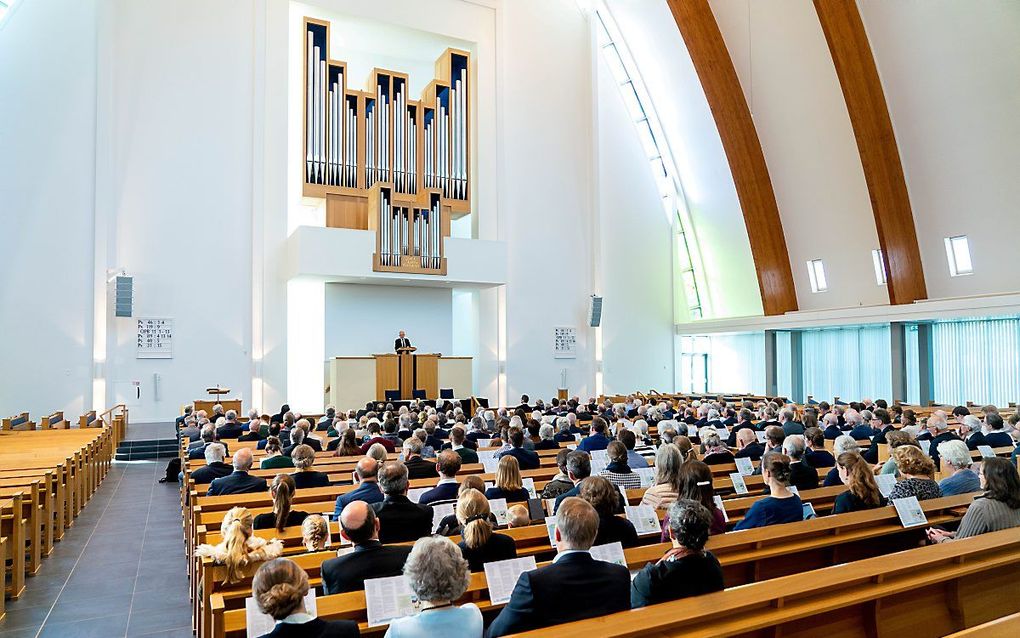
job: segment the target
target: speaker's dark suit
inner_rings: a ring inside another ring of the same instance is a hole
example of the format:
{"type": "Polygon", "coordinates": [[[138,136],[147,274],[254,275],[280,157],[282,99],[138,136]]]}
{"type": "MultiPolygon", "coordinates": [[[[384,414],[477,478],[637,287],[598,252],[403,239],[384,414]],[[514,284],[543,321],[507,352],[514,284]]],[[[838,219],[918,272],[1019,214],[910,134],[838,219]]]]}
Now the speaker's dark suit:
{"type": "Polygon", "coordinates": [[[402,338],[396,338],[394,346],[395,351],[396,351],[402,348],[407,348],[411,347],[410,341],[406,338],[400,339],[402,338]]]}
{"type": "Polygon", "coordinates": [[[378,541],[368,541],[364,544],[356,546],[353,552],[339,557],[330,559],[322,563],[321,570],[323,585],[326,594],[335,594],[364,589],[364,580],[369,579],[396,576],[401,574],[404,563],[411,550],[411,546],[384,546],[378,541]]]}
{"type": "Polygon", "coordinates": [[[630,578],[628,568],[607,562],[594,560],[588,552],[576,552],[563,555],[555,563],[539,569],[522,573],[507,604],[490,626],[487,635],[490,638],[612,613],[630,608],[630,578]]]}
{"type": "Polygon", "coordinates": [[[404,495],[386,496],[382,502],[371,504],[380,522],[380,541],[385,544],[414,541],[421,537],[430,535],[432,531],[433,511],[430,506],[413,503],[404,495]]]}
{"type": "Polygon", "coordinates": [[[247,472],[239,471],[235,471],[227,476],[214,479],[211,483],[207,494],[211,496],[231,494],[237,494],[263,492],[268,488],[266,479],[249,475],[247,472]]]}

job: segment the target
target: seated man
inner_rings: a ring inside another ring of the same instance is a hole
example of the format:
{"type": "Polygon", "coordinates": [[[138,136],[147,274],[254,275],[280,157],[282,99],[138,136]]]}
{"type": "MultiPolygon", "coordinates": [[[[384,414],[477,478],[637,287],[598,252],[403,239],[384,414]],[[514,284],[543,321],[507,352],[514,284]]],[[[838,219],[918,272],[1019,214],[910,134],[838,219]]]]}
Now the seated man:
{"type": "Polygon", "coordinates": [[[815,468],[830,468],[836,465],[835,457],[825,448],[825,437],[823,431],[816,427],[811,427],[806,430],[804,435],[808,448],[806,455],[806,460],[808,464],[815,468]]]}
{"type": "Polygon", "coordinates": [[[362,501],[371,505],[382,501],[384,497],[378,485],[377,478],[379,465],[377,461],[369,456],[359,460],[353,473],[353,478],[358,487],[352,491],[337,497],[335,507],[334,518],[338,520],[342,511],[346,506],[355,501],[362,501]]]}
{"type": "Polygon", "coordinates": [[[764,445],[758,442],[755,430],[748,428],[741,428],[737,434],[736,439],[738,450],[734,456],[737,458],[748,458],[755,462],[760,460],[765,451],[764,445]]]}
{"type": "Polygon", "coordinates": [[[207,494],[211,496],[233,494],[265,492],[268,486],[265,478],[252,476],[248,473],[253,463],[252,451],[248,448],[241,448],[235,452],[232,459],[234,471],[230,475],[214,479],[211,483],[207,494]]]}
{"type": "Polygon", "coordinates": [[[227,476],[232,473],[232,467],[223,462],[225,455],[225,448],[223,444],[214,442],[205,447],[205,455],[206,465],[191,472],[191,477],[194,481],[196,485],[207,484],[218,478],[227,476]]]}
{"type": "Polygon", "coordinates": [[[593,559],[589,551],[597,533],[599,522],[598,514],[590,504],[579,498],[568,498],[557,512],[554,536],[558,553],[552,564],[535,570],[523,572],[520,576],[509,601],[490,626],[487,635],[492,638],[582,619],[606,615],[630,608],[630,575],[626,567],[593,559]]]}
{"type": "Polygon", "coordinates": [[[381,524],[372,507],[361,501],[354,501],[343,509],[339,517],[342,536],[354,544],[354,552],[327,560],[320,565],[324,594],[335,594],[362,590],[366,579],[399,576],[412,546],[385,546],[379,541],[381,524]]]}
{"type": "Polygon", "coordinates": [[[606,450],[611,439],[606,435],[607,429],[607,423],[602,417],[596,417],[592,420],[591,429],[591,435],[581,440],[576,448],[580,451],[591,452],[593,451],[606,450]]]}
{"type": "Polygon", "coordinates": [[[823,414],[822,421],[825,426],[824,431],[823,429],[824,438],[828,440],[834,440],[843,434],[843,432],[838,423],[839,418],[833,411],[823,414]]]}
{"type": "Polygon", "coordinates": [[[456,452],[460,456],[462,463],[467,464],[479,463],[479,459],[476,450],[468,446],[469,441],[462,426],[456,426],[451,429],[449,437],[449,442],[443,446],[456,452]]]}
{"type": "MultiPolygon", "coordinates": [[[[204,458],[204,449],[210,443],[216,441],[216,428],[210,422],[202,426],[201,433],[201,438],[197,441],[189,445],[188,452],[188,460],[198,460],[204,458]]],[[[225,442],[224,444],[225,453],[230,453],[225,442]]]]}
{"type": "Polygon", "coordinates": [[[512,456],[517,459],[520,470],[538,469],[541,464],[539,456],[536,452],[524,449],[524,432],[521,428],[512,427],[509,431],[509,435],[510,449],[496,455],[497,459],[503,456],[512,456]]]}
{"type": "Polygon", "coordinates": [[[440,478],[436,487],[422,494],[418,502],[422,505],[433,505],[451,503],[457,503],[459,484],[456,477],[461,468],[461,457],[452,450],[444,450],[439,454],[436,465],[440,478]]]}
{"type": "Polygon", "coordinates": [[[361,446],[360,450],[362,454],[366,454],[371,446],[377,443],[383,446],[389,454],[397,451],[393,441],[381,435],[380,426],[378,422],[370,422],[368,426],[370,438],[361,446]]]}
{"type": "Polygon", "coordinates": [[[387,462],[379,472],[378,481],[384,497],[383,501],[371,504],[380,521],[381,531],[380,540],[384,543],[396,543],[414,541],[421,537],[430,535],[433,527],[433,512],[430,506],[413,503],[407,498],[408,482],[407,468],[402,462],[387,462]]]}
{"type": "Polygon", "coordinates": [[[629,429],[621,428],[617,435],[617,440],[625,446],[627,457],[627,463],[632,469],[637,468],[645,468],[649,467],[649,463],[643,456],[635,451],[637,440],[635,433],[629,429]]]}
{"type": "MultiPolygon", "coordinates": [[[[571,432],[571,423],[569,417],[558,417],[556,420],[556,425],[557,431],[554,437],[554,441],[558,443],[568,442],[572,442],[576,439],[571,432]]],[[[576,422],[576,416],[572,414],[568,416],[575,416],[575,424],[576,422]]]]}
{"type": "Polygon", "coordinates": [[[406,467],[409,479],[430,478],[438,477],[436,466],[433,462],[425,460],[421,455],[423,444],[417,437],[412,437],[403,442],[403,462],[406,467]]]}
{"type": "Polygon", "coordinates": [[[217,428],[216,434],[218,439],[236,439],[241,436],[244,431],[243,426],[237,419],[237,413],[233,410],[228,410],[225,415],[226,422],[217,428]]]}

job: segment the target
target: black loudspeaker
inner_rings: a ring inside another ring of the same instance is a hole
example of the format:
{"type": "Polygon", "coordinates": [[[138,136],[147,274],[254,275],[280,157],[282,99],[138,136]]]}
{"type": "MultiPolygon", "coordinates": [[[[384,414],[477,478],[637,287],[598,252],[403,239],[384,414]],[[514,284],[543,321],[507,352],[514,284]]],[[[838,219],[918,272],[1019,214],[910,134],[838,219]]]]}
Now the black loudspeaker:
{"type": "Polygon", "coordinates": [[[133,312],[133,278],[129,276],[117,276],[115,284],[115,317],[131,317],[133,312]]]}
{"type": "Polygon", "coordinates": [[[603,296],[592,295],[590,299],[589,318],[589,323],[590,327],[600,327],[601,321],[603,302],[603,296]]]}

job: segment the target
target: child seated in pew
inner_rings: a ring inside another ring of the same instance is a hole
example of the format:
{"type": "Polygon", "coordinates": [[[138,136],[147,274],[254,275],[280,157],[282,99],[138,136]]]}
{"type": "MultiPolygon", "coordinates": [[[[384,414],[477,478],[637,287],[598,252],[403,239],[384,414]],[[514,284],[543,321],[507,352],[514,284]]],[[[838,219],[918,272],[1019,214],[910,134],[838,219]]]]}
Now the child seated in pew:
{"type": "Polygon", "coordinates": [[[310,552],[323,551],[330,543],[330,534],[327,520],[322,515],[310,515],[305,518],[301,525],[302,531],[302,543],[306,550],[310,552]]]}
{"type": "Polygon", "coordinates": [[[221,526],[222,541],[215,545],[203,544],[195,549],[196,556],[213,558],[214,563],[227,566],[226,583],[231,584],[243,579],[245,568],[252,564],[281,556],[283,549],[282,542],[277,539],[267,540],[253,535],[253,525],[254,517],[246,507],[234,507],[227,512],[221,526]]]}
{"type": "Polygon", "coordinates": [[[282,558],[277,558],[262,565],[255,574],[252,584],[252,595],[261,611],[271,616],[277,623],[273,631],[259,638],[357,638],[360,634],[357,623],[349,620],[327,621],[312,617],[304,607],[304,598],[310,589],[307,575],[295,562],[282,558]]]}

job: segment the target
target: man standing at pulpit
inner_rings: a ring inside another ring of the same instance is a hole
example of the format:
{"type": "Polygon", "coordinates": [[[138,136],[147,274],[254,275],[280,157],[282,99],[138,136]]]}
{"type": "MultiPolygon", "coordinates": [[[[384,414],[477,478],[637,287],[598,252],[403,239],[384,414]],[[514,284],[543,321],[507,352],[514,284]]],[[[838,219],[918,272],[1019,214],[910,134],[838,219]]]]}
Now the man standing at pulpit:
{"type": "Polygon", "coordinates": [[[402,329],[398,335],[398,337],[395,341],[395,351],[399,352],[401,349],[412,348],[410,341],[406,338],[405,333],[402,329]]]}

